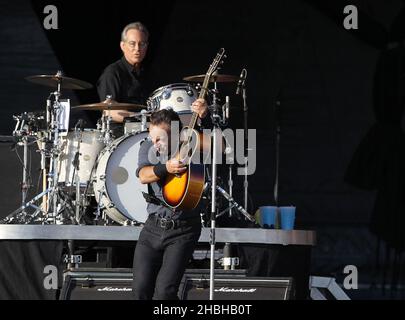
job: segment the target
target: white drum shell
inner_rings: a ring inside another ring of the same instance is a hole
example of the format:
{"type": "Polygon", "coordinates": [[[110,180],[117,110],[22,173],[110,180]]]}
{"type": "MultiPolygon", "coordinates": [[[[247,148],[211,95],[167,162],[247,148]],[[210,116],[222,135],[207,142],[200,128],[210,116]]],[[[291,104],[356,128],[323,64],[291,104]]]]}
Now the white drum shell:
{"type": "Polygon", "coordinates": [[[170,84],[159,88],[153,92],[148,100],[148,106],[150,110],[154,111],[171,108],[176,112],[180,114],[183,113],[190,113],[192,104],[198,97],[198,92],[190,85],[186,83],[177,83],[173,84],[170,84]]]}
{"type": "Polygon", "coordinates": [[[85,187],[89,184],[92,172],[94,168],[97,158],[104,146],[103,137],[100,131],[95,129],[85,129],[82,131],[74,131],[70,132],[65,136],[61,137],[61,151],[59,159],[58,182],[67,186],[75,185],[75,169],[73,163],[77,152],[79,152],[79,165],[78,176],[80,181],[80,185],[85,187]]]}

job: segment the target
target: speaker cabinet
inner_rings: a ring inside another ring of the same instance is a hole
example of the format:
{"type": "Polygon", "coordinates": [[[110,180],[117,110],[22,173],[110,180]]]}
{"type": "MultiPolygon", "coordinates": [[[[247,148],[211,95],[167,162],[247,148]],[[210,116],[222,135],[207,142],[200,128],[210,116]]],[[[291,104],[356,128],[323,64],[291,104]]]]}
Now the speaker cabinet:
{"type": "MultiPolygon", "coordinates": [[[[224,274],[215,275],[214,288],[214,300],[287,300],[294,299],[294,287],[292,278],[251,277],[237,277],[224,274]]],[[[182,300],[208,300],[210,291],[209,274],[185,274],[180,289],[180,296],[182,300]]]]}
{"type": "MultiPolygon", "coordinates": [[[[110,268],[74,268],[65,272],[63,284],[59,298],[61,300],[133,300],[132,289],[133,291],[132,282],[133,277],[132,269],[110,268]]],[[[247,277],[245,270],[225,270],[215,270],[214,293],[214,300],[288,300],[294,298],[294,287],[292,278],[247,277]]],[[[209,269],[187,269],[180,284],[178,296],[182,300],[209,300],[210,282],[210,276],[209,269]]]]}
{"type": "Polygon", "coordinates": [[[93,268],[78,268],[76,269],[71,269],[65,272],[63,285],[59,299],[62,300],[132,300],[132,281],[133,277],[132,273],[132,269],[113,269],[101,268],[97,269],[93,268]]]}

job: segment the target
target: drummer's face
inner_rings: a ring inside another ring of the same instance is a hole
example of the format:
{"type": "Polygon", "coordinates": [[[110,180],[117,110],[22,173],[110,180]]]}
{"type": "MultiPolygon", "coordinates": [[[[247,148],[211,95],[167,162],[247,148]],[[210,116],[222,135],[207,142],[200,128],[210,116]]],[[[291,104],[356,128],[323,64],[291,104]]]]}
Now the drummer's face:
{"type": "Polygon", "coordinates": [[[142,62],[145,57],[147,50],[148,44],[148,40],[146,36],[143,32],[136,29],[131,29],[127,31],[125,40],[121,41],[120,45],[126,59],[130,64],[134,66],[138,66],[142,62]]]}
{"type": "Polygon", "coordinates": [[[149,134],[154,145],[156,149],[157,150],[162,154],[167,153],[170,147],[170,128],[167,124],[161,123],[163,124],[155,125],[150,125],[149,130],[149,134]]]}

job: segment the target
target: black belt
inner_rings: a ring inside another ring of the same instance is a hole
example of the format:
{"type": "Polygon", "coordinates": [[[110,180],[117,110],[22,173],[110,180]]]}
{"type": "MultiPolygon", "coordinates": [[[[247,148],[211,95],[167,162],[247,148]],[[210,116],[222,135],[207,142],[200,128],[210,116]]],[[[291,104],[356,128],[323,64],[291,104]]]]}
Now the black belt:
{"type": "Polygon", "coordinates": [[[155,214],[153,214],[149,216],[149,218],[155,225],[160,227],[165,230],[175,229],[187,226],[189,226],[197,224],[201,222],[201,220],[199,216],[186,219],[182,219],[162,218],[160,217],[155,214]]]}

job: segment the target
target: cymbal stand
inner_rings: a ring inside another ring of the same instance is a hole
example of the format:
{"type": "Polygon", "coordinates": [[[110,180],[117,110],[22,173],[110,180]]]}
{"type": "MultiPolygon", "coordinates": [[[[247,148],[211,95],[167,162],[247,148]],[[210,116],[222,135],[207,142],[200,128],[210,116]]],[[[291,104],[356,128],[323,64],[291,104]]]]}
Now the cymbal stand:
{"type": "MultiPolygon", "coordinates": [[[[58,186],[59,174],[58,170],[59,166],[60,142],[59,127],[59,121],[61,110],[60,95],[61,97],[61,79],[57,81],[57,90],[50,95],[54,97],[54,102],[51,108],[50,117],[50,127],[48,139],[53,142],[51,153],[50,165],[48,177],[48,188],[50,192],[48,199],[48,203],[47,207],[53,209],[47,212],[45,220],[55,224],[57,216],[59,212],[60,204],[58,200],[58,196],[59,188],[58,186]]],[[[47,106],[51,105],[49,98],[47,101],[47,106]]],[[[58,75],[62,73],[58,71],[58,75]]]]}
{"type": "Polygon", "coordinates": [[[75,220],[77,224],[80,224],[81,214],[80,210],[83,203],[82,200],[81,196],[79,171],[80,167],[80,148],[82,137],[82,129],[79,125],[79,129],[76,125],[75,131],[77,138],[78,143],[77,146],[77,150],[72,164],[74,168],[75,173],[73,178],[75,183],[76,188],[75,189],[75,220]]]}
{"type": "Polygon", "coordinates": [[[41,164],[41,169],[46,168],[46,157],[50,158],[49,169],[49,173],[47,178],[48,186],[44,185],[44,189],[41,193],[37,195],[31,200],[25,203],[2,220],[3,223],[14,223],[14,222],[27,224],[35,220],[40,213],[45,214],[41,222],[56,223],[56,219],[58,207],[58,176],[59,140],[59,132],[58,123],[60,108],[59,98],[60,96],[61,83],[58,81],[57,91],[51,93],[47,100],[46,117],[48,128],[47,137],[42,137],[40,140],[41,164]],[[46,202],[42,209],[34,204],[41,199],[42,197],[46,202]],[[51,150],[47,150],[45,142],[41,141],[44,139],[53,143],[51,150]],[[31,214],[27,214],[26,209],[30,207],[34,208],[35,212],[31,214]],[[54,96],[55,100],[52,107],[51,97],[54,96]],[[53,213],[49,212],[52,207],[53,213]]]}
{"type": "MultiPolygon", "coordinates": [[[[111,119],[110,112],[112,110],[108,109],[107,109],[105,113],[103,110],[103,112],[101,120],[101,133],[103,134],[104,138],[104,142],[106,146],[109,146],[113,140],[112,133],[110,126],[112,118],[111,119]]],[[[113,97],[111,95],[107,95],[106,98],[106,100],[110,99],[113,97]]]]}
{"type": "Polygon", "coordinates": [[[103,114],[102,119],[102,126],[101,133],[103,134],[104,138],[104,142],[107,147],[113,140],[110,127],[111,119],[110,115],[109,114],[109,110],[108,110],[106,115],[103,114]]]}

